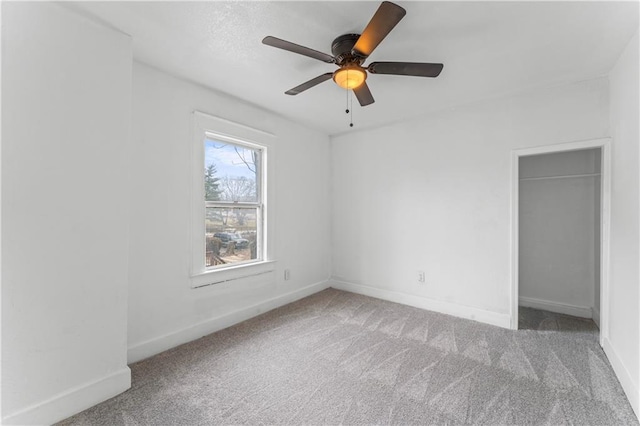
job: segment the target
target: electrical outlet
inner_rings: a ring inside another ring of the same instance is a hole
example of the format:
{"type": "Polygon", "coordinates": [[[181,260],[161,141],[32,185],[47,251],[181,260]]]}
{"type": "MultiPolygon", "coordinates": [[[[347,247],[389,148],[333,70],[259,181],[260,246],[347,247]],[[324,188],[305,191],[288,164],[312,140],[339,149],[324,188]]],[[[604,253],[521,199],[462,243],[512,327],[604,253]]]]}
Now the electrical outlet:
{"type": "Polygon", "coordinates": [[[285,269],[284,272],[284,280],[289,280],[290,278],[290,271],[289,269],[285,269]]]}
{"type": "Polygon", "coordinates": [[[425,283],[426,281],[425,272],[423,271],[418,271],[417,279],[419,283],[425,283]]]}

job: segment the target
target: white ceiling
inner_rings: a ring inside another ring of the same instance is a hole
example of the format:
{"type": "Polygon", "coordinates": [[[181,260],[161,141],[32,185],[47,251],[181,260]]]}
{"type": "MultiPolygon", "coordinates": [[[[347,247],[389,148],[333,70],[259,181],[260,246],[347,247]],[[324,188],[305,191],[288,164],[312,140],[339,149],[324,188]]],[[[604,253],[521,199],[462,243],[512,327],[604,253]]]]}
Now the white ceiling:
{"type": "MultiPolygon", "coordinates": [[[[362,109],[353,98],[355,130],[372,127],[481,99],[509,94],[522,90],[593,78],[607,74],[638,26],[638,2],[403,2],[397,2],[407,10],[407,15],[366,61],[442,62],[445,66],[441,75],[434,79],[428,78],[373,75],[367,80],[376,102],[362,109]]],[[[333,65],[263,45],[260,40],[270,35],[328,53],[334,38],[345,33],[360,33],[378,7],[379,2],[236,2],[81,2],[71,5],[132,36],[134,57],[140,61],[257,105],[331,135],[349,131],[348,118],[345,113],[346,93],[330,80],[296,96],[283,95],[285,91],[318,75],[335,70],[333,65]]]]}

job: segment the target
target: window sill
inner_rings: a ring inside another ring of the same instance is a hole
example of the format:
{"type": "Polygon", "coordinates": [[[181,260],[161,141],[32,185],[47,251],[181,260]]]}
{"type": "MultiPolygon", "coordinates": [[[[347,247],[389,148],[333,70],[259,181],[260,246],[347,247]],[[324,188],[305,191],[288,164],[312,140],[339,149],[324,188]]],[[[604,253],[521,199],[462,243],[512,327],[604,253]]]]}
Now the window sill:
{"type": "Polygon", "coordinates": [[[191,288],[196,289],[235,280],[251,277],[268,273],[275,270],[276,261],[263,261],[259,262],[245,264],[227,267],[222,269],[212,270],[208,270],[201,273],[195,274],[190,277],[191,288]]]}

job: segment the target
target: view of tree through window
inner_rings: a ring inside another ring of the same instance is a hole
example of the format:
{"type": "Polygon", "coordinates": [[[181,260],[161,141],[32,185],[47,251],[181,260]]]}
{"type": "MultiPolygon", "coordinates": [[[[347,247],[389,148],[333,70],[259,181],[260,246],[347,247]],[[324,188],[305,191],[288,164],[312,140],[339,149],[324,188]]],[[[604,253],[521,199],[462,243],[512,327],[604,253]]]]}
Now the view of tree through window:
{"type": "Polygon", "coordinates": [[[259,250],[261,226],[261,204],[260,159],[261,151],[241,145],[205,138],[204,190],[206,211],[205,220],[206,244],[206,253],[205,266],[212,267],[255,260],[259,260],[259,250]]]}

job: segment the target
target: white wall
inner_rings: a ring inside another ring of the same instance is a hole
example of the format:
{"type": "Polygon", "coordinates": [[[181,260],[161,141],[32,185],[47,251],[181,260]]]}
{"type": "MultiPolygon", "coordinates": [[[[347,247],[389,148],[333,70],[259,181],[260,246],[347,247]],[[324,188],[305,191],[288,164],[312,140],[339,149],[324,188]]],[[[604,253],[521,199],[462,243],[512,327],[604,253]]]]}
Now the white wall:
{"type": "Polygon", "coordinates": [[[415,120],[373,130],[349,133],[332,139],[333,183],[333,274],[335,279],[347,283],[343,288],[399,298],[454,314],[509,327],[510,265],[510,162],[512,149],[599,138],[608,135],[608,81],[603,78],[468,105],[421,117],[415,120]],[[416,277],[418,269],[426,272],[426,285],[418,284],[416,277]]]}
{"type": "Polygon", "coordinates": [[[54,3],[3,3],[2,8],[2,286],[2,414],[4,424],[42,424],[55,422],[125,390],[130,385],[130,372],[126,363],[128,207],[127,188],[131,106],[131,41],[129,37],[91,22],[54,3]]]}
{"type": "Polygon", "coordinates": [[[131,152],[132,170],[130,197],[131,211],[130,226],[129,315],[128,337],[130,361],[138,360],[178,344],[201,336],[270,308],[325,288],[330,274],[330,250],[329,137],[283,119],[273,114],[232,98],[170,76],[147,66],[133,62],[133,147],[131,152]],[[191,114],[195,109],[206,113],[275,134],[275,145],[269,152],[269,165],[275,169],[274,217],[275,229],[271,236],[275,241],[276,271],[270,274],[192,290],[189,280],[190,251],[190,151],[192,124],[191,114]],[[283,281],[283,269],[291,269],[291,280],[283,281]]]}
{"type": "Polygon", "coordinates": [[[600,309],[595,303],[595,292],[599,285],[599,257],[600,245],[599,238],[600,216],[600,149],[591,149],[520,157],[519,172],[519,293],[521,305],[589,318],[600,309]]]}
{"type": "Polygon", "coordinates": [[[639,94],[640,88],[638,80],[640,74],[638,33],[636,32],[609,75],[610,85],[610,115],[611,135],[613,139],[612,156],[613,166],[611,208],[611,291],[609,308],[610,318],[609,342],[605,342],[605,349],[636,412],[640,417],[640,394],[638,390],[640,382],[640,301],[639,297],[640,277],[638,262],[639,256],[639,190],[639,165],[640,123],[639,94]]]}

